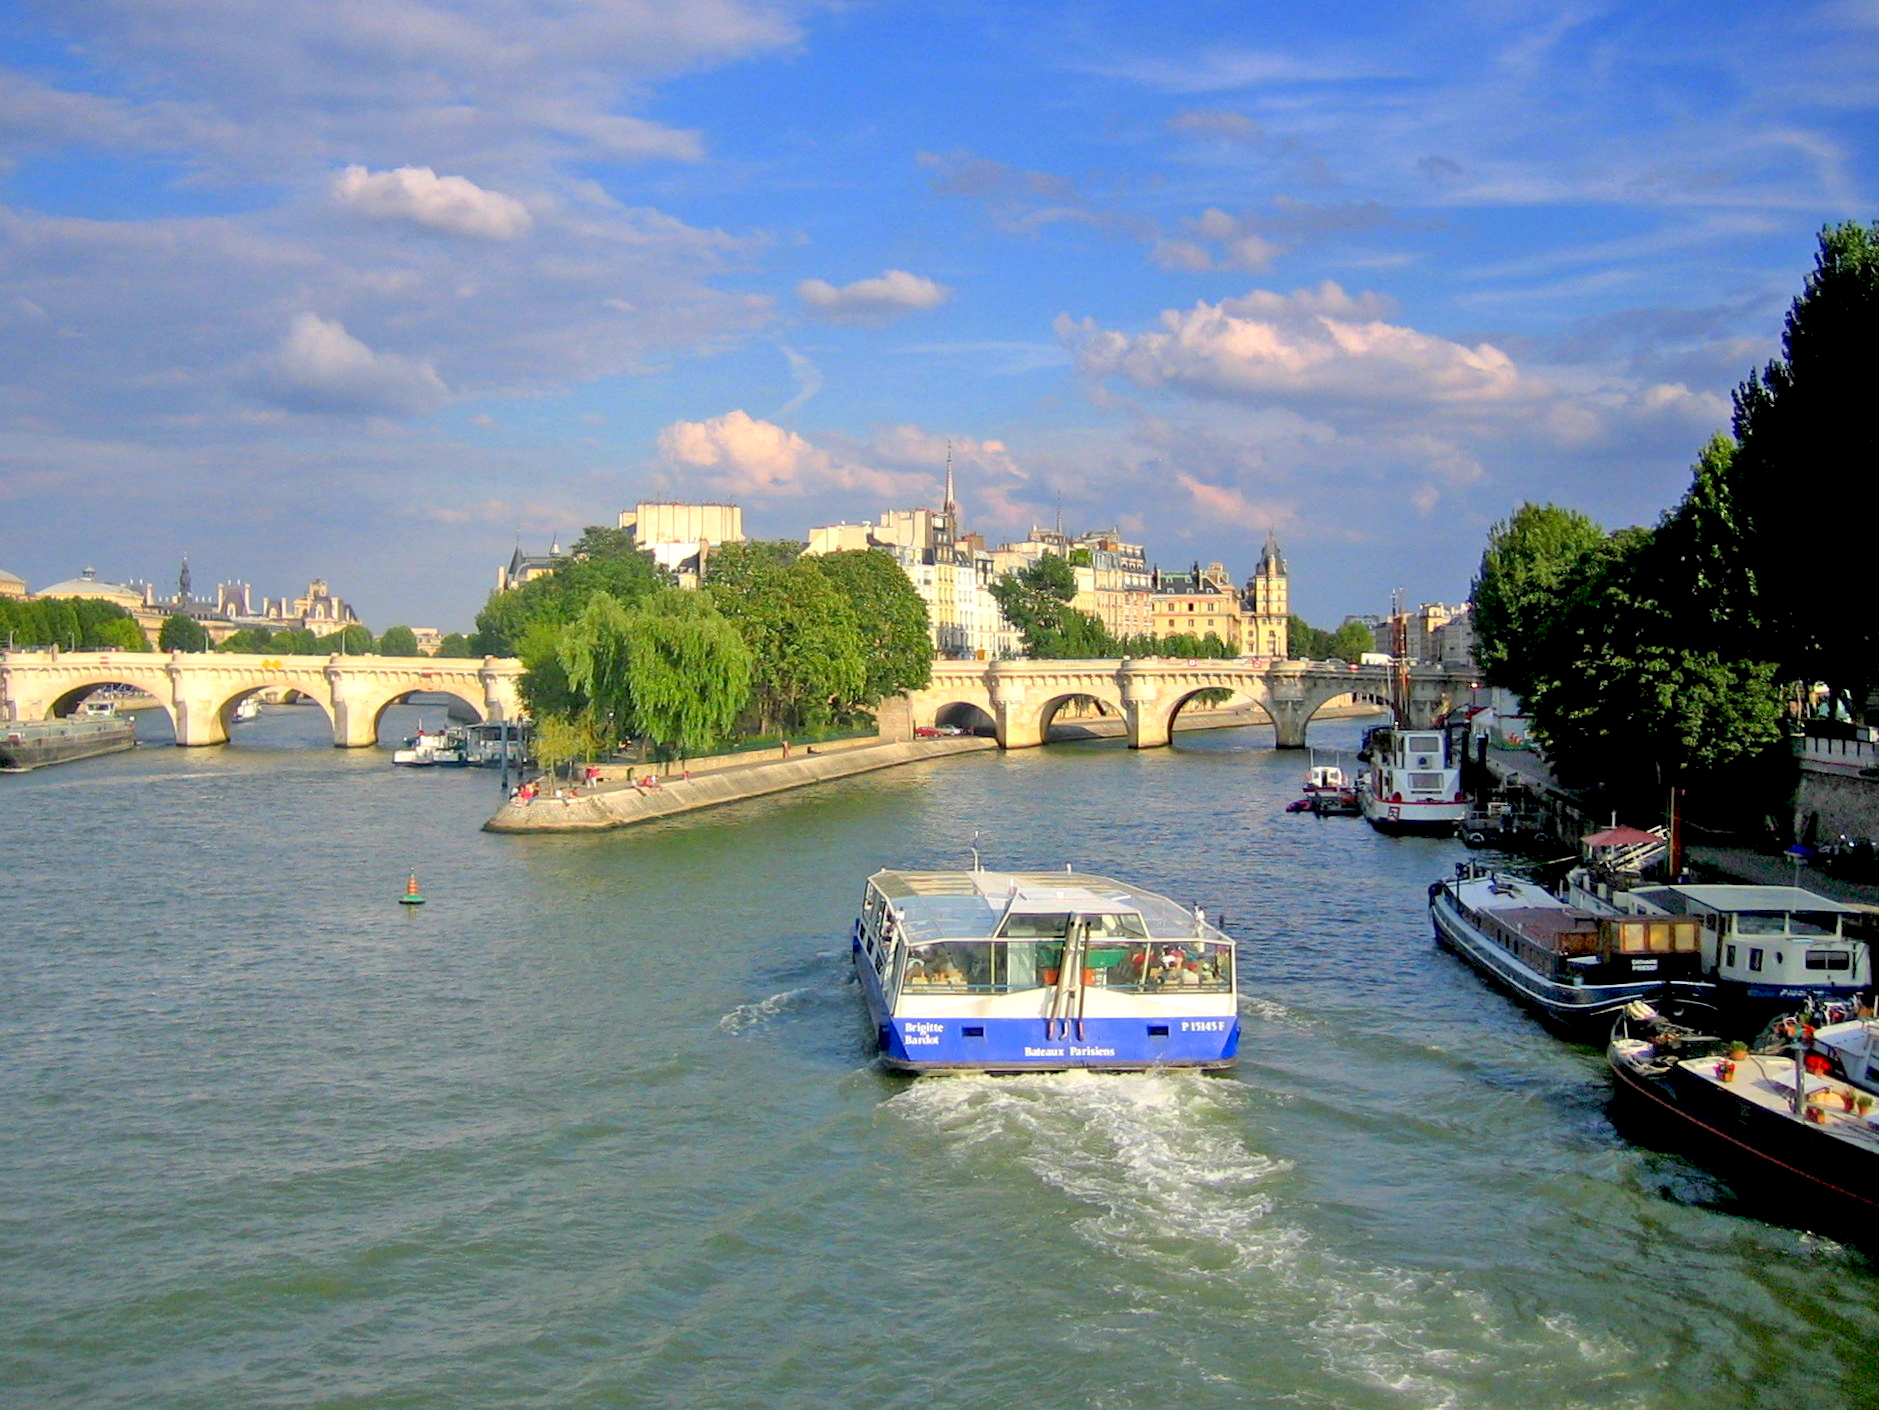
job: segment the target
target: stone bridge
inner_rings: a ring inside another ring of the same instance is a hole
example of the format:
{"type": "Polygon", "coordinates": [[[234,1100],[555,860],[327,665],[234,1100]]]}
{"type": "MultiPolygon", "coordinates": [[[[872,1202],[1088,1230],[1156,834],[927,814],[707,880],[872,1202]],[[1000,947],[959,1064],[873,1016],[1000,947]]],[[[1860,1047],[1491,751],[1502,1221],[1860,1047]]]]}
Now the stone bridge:
{"type": "MultiPolygon", "coordinates": [[[[1394,667],[1354,666],[1341,662],[1145,658],[1091,661],[935,662],[928,687],[908,694],[908,728],[973,722],[976,712],[991,719],[1001,748],[1024,748],[1043,744],[1053,717],[1066,703],[1084,698],[1125,721],[1130,748],[1167,746],[1174,718],[1200,691],[1223,690],[1258,706],[1274,723],[1277,748],[1305,748],[1307,723],[1329,702],[1351,695],[1397,712],[1394,667]]],[[[1468,700],[1476,679],[1442,666],[1414,666],[1408,671],[1407,725],[1428,726],[1449,709],[1468,700]]]]}
{"type": "Polygon", "coordinates": [[[85,695],[102,685],[122,684],[151,694],[172,718],[177,745],[190,746],[226,743],[231,715],[243,697],[274,687],[309,697],[324,709],[332,725],[335,748],[373,746],[383,710],[417,692],[441,692],[461,699],[480,720],[503,720],[522,713],[516,682],[524,669],[519,661],[487,657],[480,660],[430,657],[320,656],[202,653],[66,652],[0,651],[0,721],[35,721],[70,712],[85,695]]]}

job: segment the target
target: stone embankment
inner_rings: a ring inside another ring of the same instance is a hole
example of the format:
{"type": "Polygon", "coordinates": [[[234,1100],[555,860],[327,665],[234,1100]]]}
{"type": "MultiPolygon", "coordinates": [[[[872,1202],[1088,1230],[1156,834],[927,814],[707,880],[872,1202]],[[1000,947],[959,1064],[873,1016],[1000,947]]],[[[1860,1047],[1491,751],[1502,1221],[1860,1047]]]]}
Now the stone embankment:
{"type": "MultiPolygon", "coordinates": [[[[996,741],[972,735],[891,742],[869,739],[835,741],[816,745],[813,755],[800,746],[786,757],[778,749],[695,762],[688,773],[657,775],[657,786],[645,787],[634,780],[654,777],[653,766],[610,765],[599,783],[555,794],[552,784],[529,802],[507,801],[484,825],[486,831],[509,833],[583,832],[610,829],[930,759],[997,749],[996,741]]],[[[1252,706],[1192,710],[1175,721],[1176,732],[1270,724],[1263,712],[1252,706]]],[[[1050,732],[1052,740],[1119,738],[1127,731],[1121,719],[1092,717],[1055,723],[1050,732]]],[[[1375,707],[1359,705],[1327,709],[1321,715],[1368,715],[1375,707]]]]}
{"type": "Polygon", "coordinates": [[[683,775],[657,776],[656,787],[640,787],[628,766],[608,768],[605,781],[556,796],[546,791],[529,802],[507,801],[484,825],[486,831],[509,833],[585,832],[615,828],[934,758],[997,749],[996,741],[972,736],[915,739],[907,742],[866,742],[846,747],[817,745],[814,755],[798,748],[786,759],[778,757],[683,775]]]}

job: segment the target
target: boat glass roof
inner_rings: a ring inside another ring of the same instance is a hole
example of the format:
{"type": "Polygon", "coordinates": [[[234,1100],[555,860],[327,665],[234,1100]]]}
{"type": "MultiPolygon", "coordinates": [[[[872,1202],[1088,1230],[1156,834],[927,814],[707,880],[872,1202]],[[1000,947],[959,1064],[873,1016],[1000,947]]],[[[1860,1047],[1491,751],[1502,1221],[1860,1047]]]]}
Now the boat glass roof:
{"type": "Polygon", "coordinates": [[[1151,939],[1224,938],[1210,925],[1203,928],[1191,910],[1165,897],[1113,879],[1084,873],[924,872],[882,870],[870,882],[891,903],[910,944],[949,938],[991,937],[1006,914],[1140,914],[1151,939]]]}

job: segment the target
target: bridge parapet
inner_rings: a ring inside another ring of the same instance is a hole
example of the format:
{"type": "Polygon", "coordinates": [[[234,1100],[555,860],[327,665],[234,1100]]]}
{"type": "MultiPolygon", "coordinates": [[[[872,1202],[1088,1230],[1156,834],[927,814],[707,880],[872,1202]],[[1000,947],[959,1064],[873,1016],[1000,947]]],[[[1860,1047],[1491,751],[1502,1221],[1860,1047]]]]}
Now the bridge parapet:
{"type": "MultiPolygon", "coordinates": [[[[1084,696],[1121,711],[1132,748],[1153,748],[1169,744],[1175,715],[1201,690],[1224,690],[1258,705],[1273,722],[1278,748],[1304,748],[1309,720],[1330,701],[1352,694],[1389,707],[1395,693],[1394,670],[1386,666],[1351,666],[1342,662],[1152,658],[1122,660],[957,662],[936,662],[928,686],[905,697],[908,728],[934,724],[939,713],[951,705],[970,704],[994,719],[1000,744],[1006,748],[1032,747],[1044,742],[1052,715],[1069,698],[1084,696]]],[[[1474,681],[1445,667],[1417,666],[1409,670],[1408,724],[1426,726],[1462,700],[1474,681]]]]}
{"type": "Polygon", "coordinates": [[[45,719],[64,705],[102,685],[123,683],[151,694],[170,716],[179,746],[225,743],[232,710],[242,697],[270,687],[295,691],[321,704],[333,724],[335,747],[366,747],[375,743],[378,720],[387,706],[423,690],[459,696],[481,720],[511,719],[522,711],[517,683],[524,667],[517,660],[489,657],[477,659],[417,657],[331,656],[203,653],[61,652],[0,651],[0,718],[19,721],[45,719]]]}

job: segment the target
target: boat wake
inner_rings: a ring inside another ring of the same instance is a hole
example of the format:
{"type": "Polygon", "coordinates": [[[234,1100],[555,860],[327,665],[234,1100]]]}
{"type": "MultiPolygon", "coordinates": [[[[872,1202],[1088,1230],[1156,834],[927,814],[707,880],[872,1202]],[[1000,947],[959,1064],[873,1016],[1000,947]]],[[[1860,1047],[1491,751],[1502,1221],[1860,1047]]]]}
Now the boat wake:
{"type": "Polygon", "coordinates": [[[929,1078],[913,1083],[886,1104],[901,1120],[938,1138],[953,1160],[983,1178],[988,1166],[1015,1164],[1086,1209],[1068,1224],[1085,1243],[1153,1271],[1137,1285],[1137,1304],[1164,1305],[1187,1300],[1171,1288],[1208,1286],[1211,1306],[1234,1306],[1242,1334],[1280,1358],[1299,1358],[1301,1375],[1315,1370],[1429,1410],[1493,1404],[1482,1393],[1518,1346],[1523,1384],[1543,1400],[1547,1386],[1595,1381],[1630,1363],[1632,1347],[1588,1333],[1565,1316],[1535,1321],[1454,1273],[1365,1264],[1325,1249],[1289,1214],[1283,1185],[1292,1163],[1253,1151],[1243,1136],[1249,1094],[1241,1085],[1200,1074],[1069,1074],[929,1078]]]}
{"type": "Polygon", "coordinates": [[[737,1005],[720,1019],[717,1025],[720,1031],[735,1035],[766,1025],[803,1007],[810,1002],[823,1000],[826,996],[815,986],[803,986],[775,994],[761,1000],[737,1005]]]}
{"type": "Polygon", "coordinates": [[[1042,1182],[1075,1199],[1090,1211],[1074,1225],[1087,1241],[1116,1253],[1187,1272],[1273,1264],[1304,1241],[1303,1233],[1273,1219],[1274,1201],[1263,1187],[1290,1166],[1250,1150],[1233,1127],[1242,1089],[1233,1084],[1193,1073],[1143,1075],[1067,1072],[990,1078],[962,1077],[917,1082],[891,1100],[888,1107],[910,1122],[937,1132],[962,1160],[1004,1146],[1042,1182]]]}

